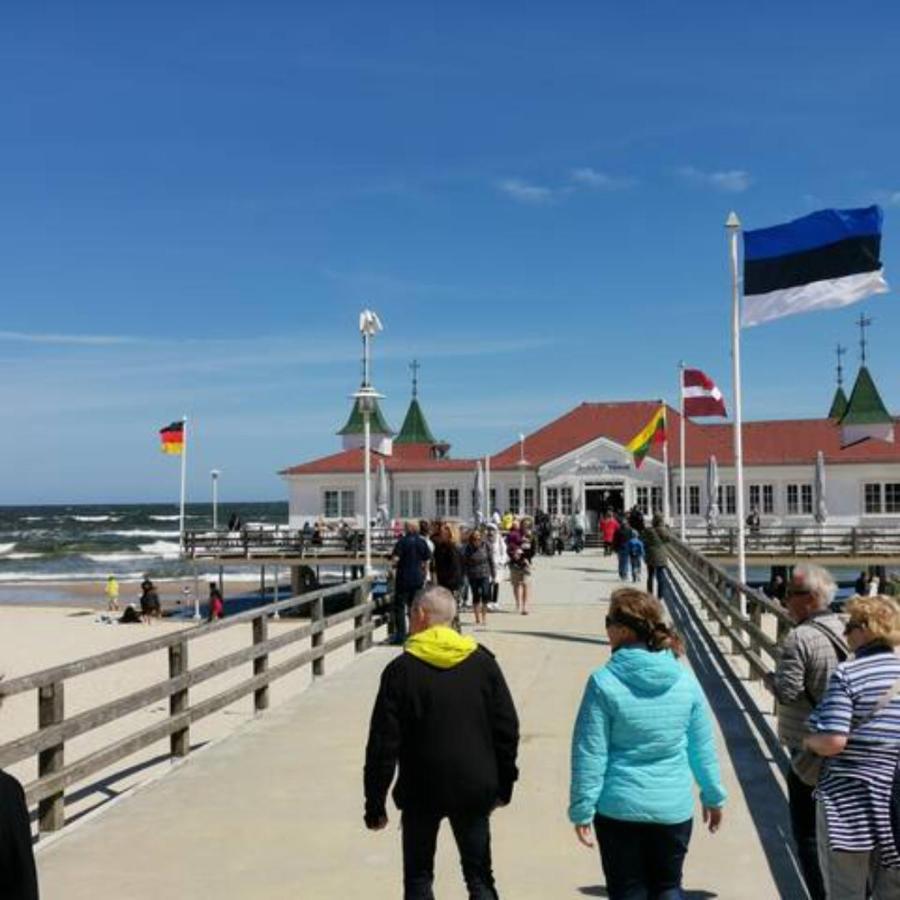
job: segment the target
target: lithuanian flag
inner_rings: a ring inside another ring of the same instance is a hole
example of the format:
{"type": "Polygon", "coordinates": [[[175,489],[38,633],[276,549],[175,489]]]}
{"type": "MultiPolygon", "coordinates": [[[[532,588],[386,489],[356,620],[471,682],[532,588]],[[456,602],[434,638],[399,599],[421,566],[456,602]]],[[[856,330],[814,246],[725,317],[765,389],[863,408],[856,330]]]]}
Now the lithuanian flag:
{"type": "Polygon", "coordinates": [[[178,421],[162,428],[159,432],[161,439],[161,449],[163,453],[179,455],[183,452],[184,444],[184,422],[178,421]]]}
{"type": "Polygon", "coordinates": [[[634,455],[635,468],[640,468],[644,458],[654,444],[664,443],[666,439],[666,427],[665,406],[661,405],[644,428],[627,444],[626,449],[634,455]]]}

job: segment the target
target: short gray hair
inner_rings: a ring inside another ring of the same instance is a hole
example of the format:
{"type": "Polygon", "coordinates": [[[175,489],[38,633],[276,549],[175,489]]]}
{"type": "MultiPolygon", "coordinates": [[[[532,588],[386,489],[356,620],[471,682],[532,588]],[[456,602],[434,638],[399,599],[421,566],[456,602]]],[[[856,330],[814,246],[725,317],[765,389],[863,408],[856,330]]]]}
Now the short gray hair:
{"type": "Polygon", "coordinates": [[[424,611],[430,624],[437,625],[450,625],[454,620],[457,613],[457,604],[452,592],[441,586],[429,586],[421,590],[415,595],[412,605],[424,611]]]}
{"type": "Polygon", "coordinates": [[[835,597],[837,586],[831,574],[823,567],[812,564],[802,564],[794,567],[791,580],[800,584],[816,599],[816,606],[820,609],[827,609],[835,597]]]}

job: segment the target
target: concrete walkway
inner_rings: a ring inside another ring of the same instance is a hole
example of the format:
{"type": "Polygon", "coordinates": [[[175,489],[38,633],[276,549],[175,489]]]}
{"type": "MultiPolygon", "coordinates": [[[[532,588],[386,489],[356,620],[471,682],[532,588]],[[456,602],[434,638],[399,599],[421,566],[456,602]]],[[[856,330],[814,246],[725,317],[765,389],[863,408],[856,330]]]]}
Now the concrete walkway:
{"type": "MultiPolygon", "coordinates": [[[[381,670],[397,651],[380,647],[174,769],[170,774],[78,824],[37,852],[43,900],[242,898],[395,898],[400,896],[400,843],[395,810],[388,830],[371,834],[363,827],[361,778],[368,719],[381,670]]],[[[521,717],[520,781],[511,805],[493,817],[495,867],[501,896],[518,900],[606,896],[598,856],[577,844],[566,817],[571,727],[587,674],[609,656],[602,634],[606,599],[618,582],[609,561],[593,553],[537,561],[533,609],[527,618],[506,610],[493,615],[487,630],[476,635],[496,653],[509,681],[521,717]]],[[[692,662],[712,686],[717,718],[724,727],[729,755],[721,754],[730,799],[722,832],[711,837],[696,824],[686,872],[687,897],[765,900],[805,897],[783,847],[788,833],[782,791],[770,753],[760,741],[740,688],[722,676],[716,648],[698,630],[692,638],[692,662]],[[731,760],[740,760],[738,778],[731,760]]],[[[465,897],[449,827],[443,827],[439,843],[435,892],[440,899],[465,897]]],[[[689,607],[674,610],[685,630],[696,630],[689,607]]]]}

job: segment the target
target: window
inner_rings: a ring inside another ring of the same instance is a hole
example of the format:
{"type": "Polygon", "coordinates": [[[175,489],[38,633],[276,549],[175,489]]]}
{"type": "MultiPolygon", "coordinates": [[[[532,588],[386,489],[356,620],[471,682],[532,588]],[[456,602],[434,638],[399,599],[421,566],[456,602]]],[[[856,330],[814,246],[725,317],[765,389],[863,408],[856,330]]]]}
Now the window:
{"type": "Polygon", "coordinates": [[[562,487],[560,490],[560,507],[559,511],[561,515],[567,516],[572,514],[573,508],[573,491],[571,487],[562,487]]]}
{"type": "Polygon", "coordinates": [[[811,515],[813,511],[813,497],[811,484],[788,484],[786,487],[786,509],[788,515],[811,515]]]}
{"type": "Polygon", "coordinates": [[[447,493],[446,489],[435,489],[435,514],[437,518],[443,518],[447,516],[447,493]]]}
{"type": "Polygon", "coordinates": [[[520,510],[519,501],[519,489],[516,487],[512,487],[508,489],[508,510],[516,515],[520,510]]]}
{"type": "Polygon", "coordinates": [[[644,486],[638,486],[636,489],[636,505],[641,512],[645,514],[649,513],[649,488],[644,486]]]}
{"type": "Polygon", "coordinates": [[[399,492],[399,514],[400,518],[421,518],[423,514],[423,495],[421,489],[401,489],[399,492]]]}
{"type": "Polygon", "coordinates": [[[662,513],[663,509],[663,492],[661,487],[657,486],[653,486],[651,489],[651,509],[653,513],[662,513]]]}
{"type": "Polygon", "coordinates": [[[770,484],[751,484],[749,487],[749,504],[751,512],[755,508],[762,514],[774,514],[774,487],[770,484]]]}
{"type": "Polygon", "coordinates": [[[559,515],[559,488],[547,488],[546,498],[547,496],[546,506],[546,510],[549,515],[559,515]]]}
{"type": "Polygon", "coordinates": [[[869,514],[900,514],[900,483],[865,483],[864,488],[864,513],[869,514]]]}
{"type": "Polygon", "coordinates": [[[885,513],[900,513],[900,483],[886,483],[884,486],[884,493],[885,513]]]}
{"type": "Polygon", "coordinates": [[[727,485],[718,485],[717,502],[720,514],[727,515],[736,515],[736,490],[735,485],[725,484],[727,485]]]}
{"type": "Polygon", "coordinates": [[[700,485],[688,485],[688,514],[694,516],[700,516],[700,485]]]}
{"type": "Polygon", "coordinates": [[[534,488],[526,487],[524,493],[525,507],[523,512],[527,515],[534,515],[534,488]]]}
{"type": "Polygon", "coordinates": [[[459,489],[449,489],[447,492],[447,515],[452,518],[458,518],[460,515],[460,510],[459,489]]]}
{"type": "Polygon", "coordinates": [[[496,488],[491,488],[489,492],[489,513],[492,515],[494,511],[498,509],[497,502],[497,492],[496,488]]]}
{"type": "Polygon", "coordinates": [[[324,514],[326,518],[350,518],[355,517],[355,492],[352,490],[340,490],[328,489],[324,491],[324,514]]]}

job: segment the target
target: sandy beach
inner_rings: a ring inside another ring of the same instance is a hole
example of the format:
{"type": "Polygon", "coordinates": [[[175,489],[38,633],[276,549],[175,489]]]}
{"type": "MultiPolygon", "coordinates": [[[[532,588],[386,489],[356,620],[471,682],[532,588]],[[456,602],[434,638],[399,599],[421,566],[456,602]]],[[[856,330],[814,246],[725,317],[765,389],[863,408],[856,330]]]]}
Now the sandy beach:
{"type": "MultiPolygon", "coordinates": [[[[26,590],[15,600],[0,602],[0,670],[7,679],[191,627],[192,620],[169,616],[150,625],[124,625],[103,623],[104,602],[101,585],[80,583],[61,585],[57,593],[42,586],[34,593],[26,590]]],[[[168,678],[166,651],[157,652],[65,681],[65,713],[68,717],[168,678]]],[[[67,817],[70,821],[169,768],[168,743],[165,739],[91,777],[89,784],[74,786],[67,795],[67,817]]],[[[163,700],[66,743],[66,763],[72,762],[167,715],[167,702],[163,700]]],[[[226,736],[254,717],[251,695],[191,726],[192,750],[226,736]]],[[[0,709],[0,745],[31,732],[37,728],[37,691],[31,691],[6,699],[0,709]]],[[[250,644],[251,625],[241,624],[190,642],[189,648],[191,668],[250,644]]],[[[216,694],[252,675],[250,662],[190,689],[191,703],[216,694]]],[[[311,682],[310,667],[306,666],[275,682],[269,691],[273,707],[306,688],[311,682]]],[[[35,757],[10,765],[7,770],[26,784],[38,775],[35,757]]],[[[353,658],[352,643],[328,656],[325,671],[333,671],[353,658]]],[[[304,620],[286,619],[270,622],[270,637],[304,625],[304,620]]],[[[164,602],[172,609],[180,597],[180,581],[161,587],[164,602]]],[[[270,655],[271,666],[303,650],[305,640],[270,655]]],[[[353,626],[351,621],[328,633],[332,637],[353,626]]],[[[123,589],[120,604],[131,600],[123,589]]]]}

